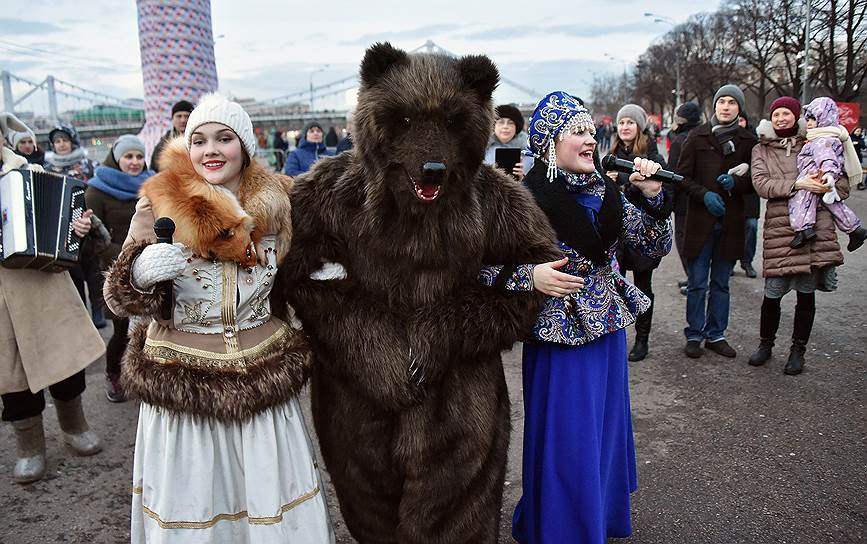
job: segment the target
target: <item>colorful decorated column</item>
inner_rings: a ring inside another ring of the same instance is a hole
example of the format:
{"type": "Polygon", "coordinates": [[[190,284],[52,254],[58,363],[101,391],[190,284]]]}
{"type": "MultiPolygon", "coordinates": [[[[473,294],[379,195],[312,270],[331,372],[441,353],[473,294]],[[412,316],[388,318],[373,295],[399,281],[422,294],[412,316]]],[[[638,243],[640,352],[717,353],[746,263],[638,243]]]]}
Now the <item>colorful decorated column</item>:
{"type": "Polygon", "coordinates": [[[145,124],[139,135],[146,144],[148,158],[159,139],[171,126],[171,106],[179,100],[186,99],[195,104],[203,94],[217,90],[218,82],[215,63],[210,0],[137,0],[138,22],[145,103],[145,124]]]}

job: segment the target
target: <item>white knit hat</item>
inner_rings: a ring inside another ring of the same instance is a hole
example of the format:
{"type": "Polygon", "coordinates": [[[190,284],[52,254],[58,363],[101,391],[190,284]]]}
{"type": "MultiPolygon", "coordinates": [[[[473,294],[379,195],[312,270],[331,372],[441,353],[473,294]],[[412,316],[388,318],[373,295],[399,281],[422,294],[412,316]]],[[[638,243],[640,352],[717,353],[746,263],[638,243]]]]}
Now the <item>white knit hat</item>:
{"type": "Polygon", "coordinates": [[[190,149],[193,132],[201,126],[208,123],[219,123],[227,126],[233,130],[238,136],[251,159],[255,157],[257,146],[252,123],[249,116],[240,105],[219,94],[214,93],[205,95],[201,98],[198,104],[193,110],[188,119],[184,135],[187,148],[190,149]]]}
{"type": "Polygon", "coordinates": [[[28,138],[32,139],[35,145],[36,139],[33,133],[29,131],[14,131],[10,130],[7,135],[7,139],[11,145],[14,150],[20,141],[28,138]]]}

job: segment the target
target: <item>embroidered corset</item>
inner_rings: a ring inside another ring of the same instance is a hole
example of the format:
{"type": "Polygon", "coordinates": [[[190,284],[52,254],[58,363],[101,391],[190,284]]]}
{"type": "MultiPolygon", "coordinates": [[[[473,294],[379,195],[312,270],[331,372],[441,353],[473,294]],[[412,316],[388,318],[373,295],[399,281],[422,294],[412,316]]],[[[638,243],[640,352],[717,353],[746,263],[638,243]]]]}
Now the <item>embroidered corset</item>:
{"type": "Polygon", "coordinates": [[[195,255],[188,248],[184,249],[187,263],[184,273],[174,281],[175,301],[173,319],[175,328],[180,331],[201,334],[216,334],[221,333],[229,339],[239,331],[261,326],[269,320],[271,313],[269,296],[277,270],[275,246],[276,236],[268,235],[262,239],[261,246],[267,259],[265,267],[260,264],[246,270],[235,263],[214,261],[195,255]]]}
{"type": "MultiPolygon", "coordinates": [[[[536,340],[575,346],[585,344],[605,334],[625,328],[634,322],[636,317],[650,308],[651,300],[623,277],[617,268],[616,257],[618,245],[622,243],[651,258],[661,258],[671,250],[671,227],[668,219],[657,220],[624,199],[623,229],[619,241],[606,251],[608,265],[599,266],[563,242],[558,243],[568,262],[560,271],[582,277],[586,286],[578,293],[562,298],[548,296],[533,329],[533,336],[536,340]]],[[[528,291],[533,289],[532,275],[534,265],[519,265],[503,285],[506,290],[528,291]]],[[[493,286],[503,266],[485,266],[479,274],[479,280],[483,285],[493,286]]],[[[662,198],[649,201],[655,207],[662,206],[662,198]]]]}

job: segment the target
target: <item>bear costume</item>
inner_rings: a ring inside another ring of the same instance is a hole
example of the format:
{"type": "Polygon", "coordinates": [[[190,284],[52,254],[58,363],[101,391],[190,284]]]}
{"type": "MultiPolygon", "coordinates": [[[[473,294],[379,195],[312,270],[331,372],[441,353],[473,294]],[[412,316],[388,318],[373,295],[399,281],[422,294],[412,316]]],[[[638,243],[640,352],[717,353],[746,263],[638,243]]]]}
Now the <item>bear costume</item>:
{"type": "Polygon", "coordinates": [[[510,429],[510,405],[500,353],[529,332],[544,300],[540,293],[505,291],[519,263],[541,263],[561,258],[551,228],[526,188],[482,162],[493,124],[492,96],[500,74],[488,57],[409,54],[382,42],[369,47],[362,62],[353,151],[319,161],[310,172],[297,178],[290,194],[293,205],[293,241],[285,263],[279,272],[275,295],[284,295],[297,311],[313,346],[312,407],[319,444],[349,531],[361,543],[491,543],[497,540],[510,429]],[[309,278],[324,262],[342,263],[347,277],[317,282],[309,278]],[[504,264],[494,288],[480,285],[478,275],[484,264],[504,264]]]}

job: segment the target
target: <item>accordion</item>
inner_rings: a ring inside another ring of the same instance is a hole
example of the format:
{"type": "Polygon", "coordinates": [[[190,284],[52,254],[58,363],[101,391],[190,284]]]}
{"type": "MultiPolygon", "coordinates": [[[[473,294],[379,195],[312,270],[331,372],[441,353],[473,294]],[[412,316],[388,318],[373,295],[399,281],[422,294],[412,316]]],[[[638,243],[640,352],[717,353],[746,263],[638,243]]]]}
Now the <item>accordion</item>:
{"type": "Polygon", "coordinates": [[[26,268],[54,272],[61,272],[77,264],[82,240],[75,235],[72,223],[82,216],[85,210],[85,183],[65,176],[25,170],[12,170],[0,179],[0,261],[5,268],[26,268]]]}

